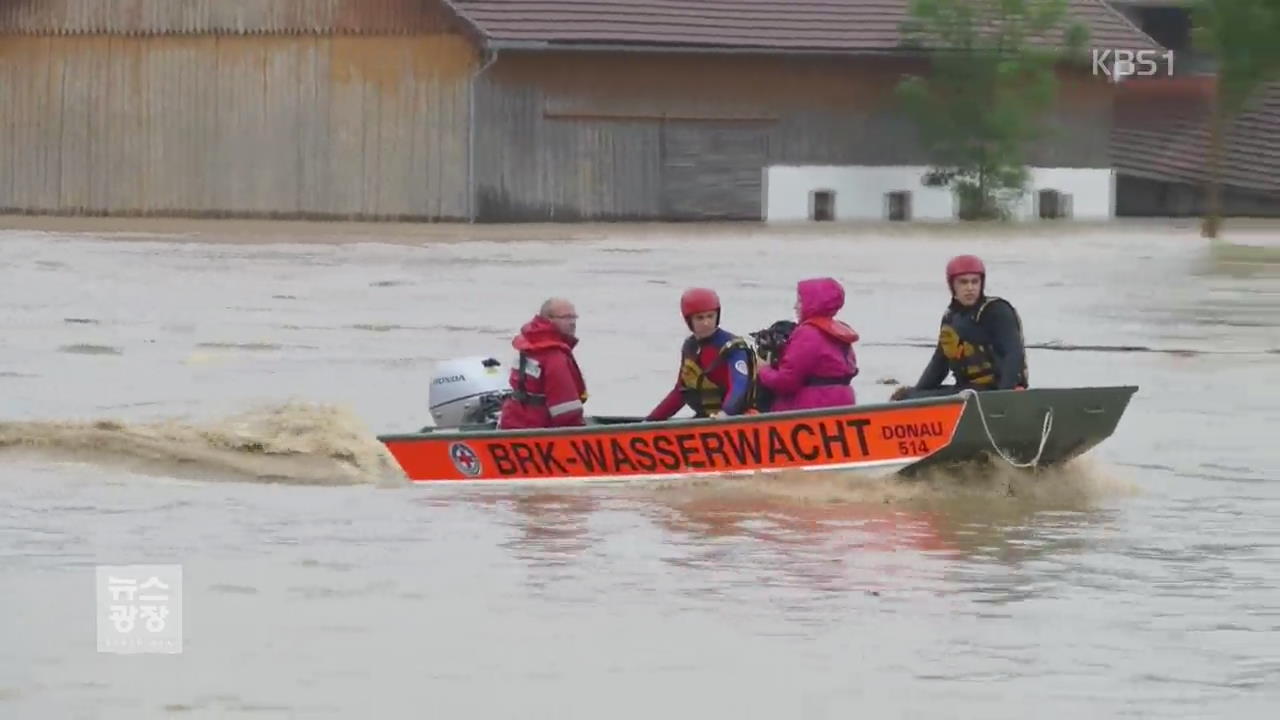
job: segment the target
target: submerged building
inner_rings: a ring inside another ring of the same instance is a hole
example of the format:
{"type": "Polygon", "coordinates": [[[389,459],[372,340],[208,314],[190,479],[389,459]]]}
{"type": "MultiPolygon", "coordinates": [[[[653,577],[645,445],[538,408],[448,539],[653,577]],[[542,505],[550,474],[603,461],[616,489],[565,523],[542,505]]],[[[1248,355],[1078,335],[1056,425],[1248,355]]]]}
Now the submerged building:
{"type": "MultiPolygon", "coordinates": [[[[955,217],[952,193],[920,184],[927,159],[891,92],[904,73],[928,71],[923,59],[901,49],[898,29],[909,0],[836,0],[800,5],[781,0],[219,0],[17,0],[0,4],[0,210],[31,213],[302,217],[479,221],[913,219],[955,217]]],[[[1060,70],[1061,93],[1052,115],[1053,135],[1033,150],[1033,190],[1024,215],[1105,218],[1115,213],[1113,108],[1117,86],[1083,68],[1060,70]]],[[[1070,15],[1088,27],[1094,47],[1156,49],[1154,41],[1103,0],[1070,0],[1070,15]]]]}
{"type": "MultiPolygon", "coordinates": [[[[1216,85],[1216,69],[1213,59],[1196,50],[1192,43],[1190,11],[1185,3],[1174,0],[1109,0],[1145,32],[1173,52],[1173,69],[1155,77],[1134,77],[1118,84],[1112,147],[1112,156],[1117,178],[1117,214],[1124,216],[1203,216],[1206,204],[1206,185],[1209,175],[1210,123],[1216,85]]],[[[1223,215],[1280,217],[1280,82],[1261,88],[1246,110],[1224,127],[1222,162],[1222,211],[1223,215]]]]}

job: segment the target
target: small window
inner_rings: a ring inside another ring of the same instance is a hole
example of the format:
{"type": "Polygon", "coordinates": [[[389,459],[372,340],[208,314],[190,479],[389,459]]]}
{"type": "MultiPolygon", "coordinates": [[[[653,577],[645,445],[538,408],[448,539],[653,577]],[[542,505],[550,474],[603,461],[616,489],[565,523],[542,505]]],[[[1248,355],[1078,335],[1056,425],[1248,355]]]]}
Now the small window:
{"type": "Polygon", "coordinates": [[[835,195],[834,191],[828,190],[816,190],[811,192],[810,201],[810,219],[814,221],[834,221],[834,209],[835,195]]]}
{"type": "Polygon", "coordinates": [[[1072,214],[1072,196],[1052,189],[1039,190],[1037,198],[1038,214],[1041,219],[1049,219],[1070,218],[1072,214]]]}
{"type": "Polygon", "coordinates": [[[911,202],[911,193],[908,191],[892,191],[885,194],[885,210],[887,219],[891,221],[906,221],[910,220],[912,215],[911,202]]]}

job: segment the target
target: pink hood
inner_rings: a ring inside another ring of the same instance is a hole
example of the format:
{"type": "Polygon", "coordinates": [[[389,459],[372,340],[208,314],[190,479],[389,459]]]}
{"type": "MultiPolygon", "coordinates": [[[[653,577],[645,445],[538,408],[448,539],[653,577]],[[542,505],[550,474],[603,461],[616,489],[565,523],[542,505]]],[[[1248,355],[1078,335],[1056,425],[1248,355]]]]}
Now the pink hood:
{"type": "Polygon", "coordinates": [[[840,283],[834,279],[829,277],[802,280],[798,283],[797,288],[801,305],[801,321],[807,320],[813,317],[832,317],[843,308],[846,293],[840,283]]]}

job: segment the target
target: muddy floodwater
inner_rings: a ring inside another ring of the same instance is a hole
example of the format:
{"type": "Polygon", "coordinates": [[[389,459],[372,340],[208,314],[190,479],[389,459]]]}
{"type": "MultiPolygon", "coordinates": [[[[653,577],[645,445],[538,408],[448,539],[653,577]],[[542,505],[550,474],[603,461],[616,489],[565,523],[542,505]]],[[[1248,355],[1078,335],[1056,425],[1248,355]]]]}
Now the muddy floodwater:
{"type": "MultiPolygon", "coordinates": [[[[770,718],[1277,718],[1280,702],[1280,271],[1261,252],[1233,259],[1199,238],[1193,224],[1127,224],[999,230],[622,226],[459,228],[87,221],[50,230],[26,219],[0,235],[0,718],[770,718]],[[374,436],[427,425],[426,397],[434,362],[482,353],[509,360],[511,335],[550,293],[570,297],[579,309],[580,359],[596,414],[646,413],[673,383],[683,333],[677,297],[687,285],[712,285],[722,294],[724,326],[742,334],[790,316],[797,279],[832,274],[848,291],[843,318],[860,332],[858,402],[879,402],[923,370],[947,296],[941,268],[956,252],[979,252],[989,263],[989,291],[1012,299],[1024,319],[1035,386],[1140,385],[1115,435],[1074,465],[1030,479],[1007,471],[907,484],[830,475],[732,478],[626,487],[471,488],[410,486],[399,479],[374,436]],[[172,563],[183,567],[183,649],[179,655],[97,652],[95,566],[172,563]]],[[[1277,229],[1228,227],[1229,237],[1273,242],[1277,229]]]]}

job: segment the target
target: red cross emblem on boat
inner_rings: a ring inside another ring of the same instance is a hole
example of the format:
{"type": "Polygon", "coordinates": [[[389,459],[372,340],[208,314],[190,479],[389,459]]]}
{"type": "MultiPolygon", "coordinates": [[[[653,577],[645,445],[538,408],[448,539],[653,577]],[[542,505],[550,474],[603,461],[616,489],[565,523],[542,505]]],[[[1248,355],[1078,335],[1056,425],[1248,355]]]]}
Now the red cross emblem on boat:
{"type": "Polygon", "coordinates": [[[477,476],[481,471],[481,462],[476,453],[466,444],[462,442],[455,442],[450,447],[449,452],[451,460],[459,472],[469,476],[477,476]]]}

